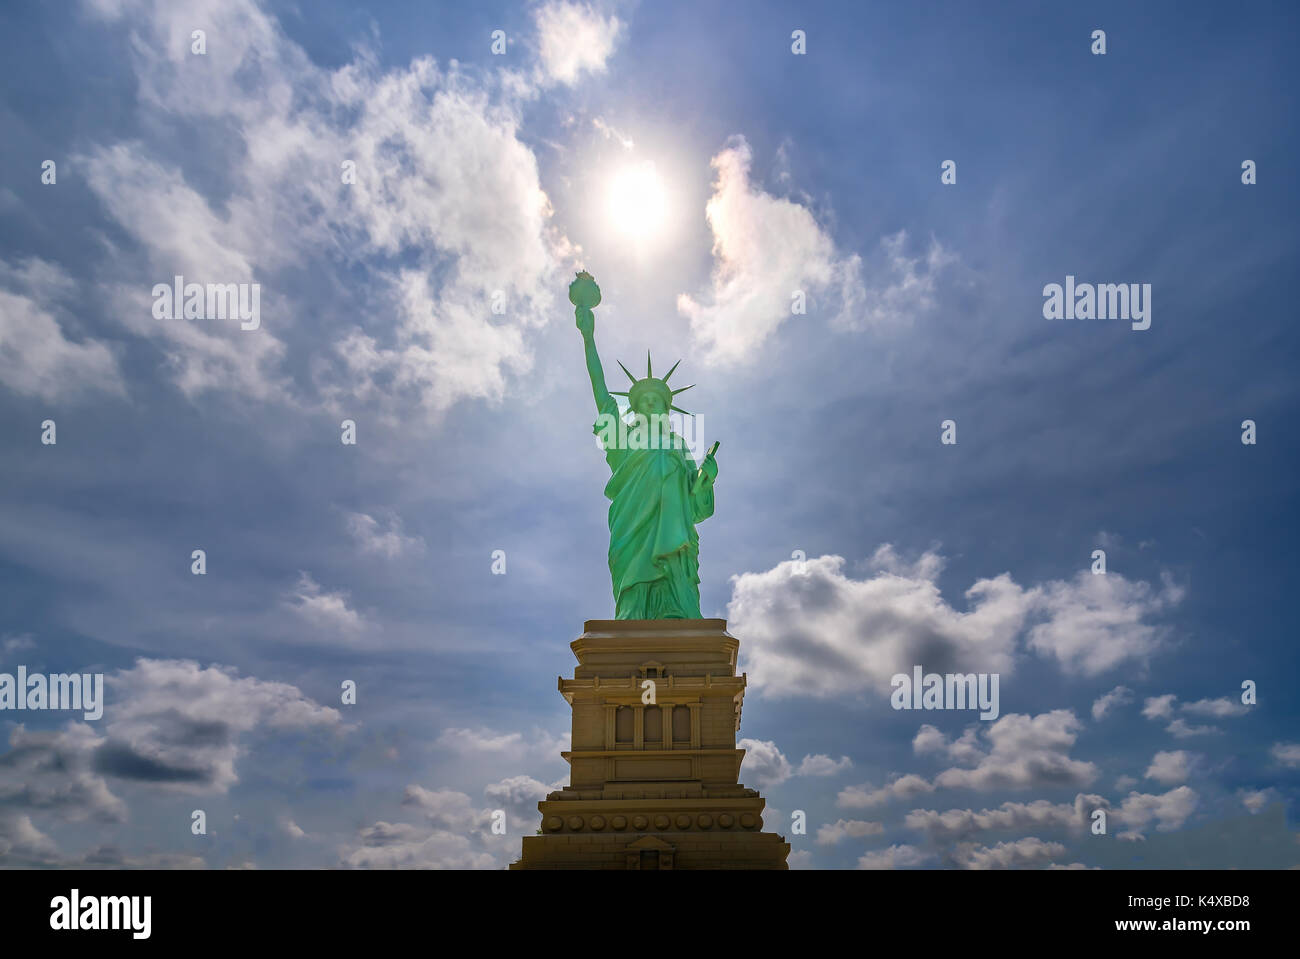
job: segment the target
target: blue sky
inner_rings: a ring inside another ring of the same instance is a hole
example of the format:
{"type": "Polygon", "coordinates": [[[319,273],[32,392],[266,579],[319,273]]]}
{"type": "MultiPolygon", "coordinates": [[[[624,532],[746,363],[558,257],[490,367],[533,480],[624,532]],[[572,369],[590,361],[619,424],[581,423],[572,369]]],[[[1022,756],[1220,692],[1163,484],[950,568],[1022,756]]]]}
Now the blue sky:
{"type": "Polygon", "coordinates": [[[0,865],[502,868],[536,826],[535,802],[564,778],[569,715],[554,687],[585,620],[611,616],[602,461],[590,431],[595,412],[565,288],[575,269],[590,269],[604,290],[595,335],[611,385],[649,349],[690,391],[703,444],[721,440],[716,514],[700,526],[702,611],[728,619],[748,675],[742,780],[761,789],[797,868],[1285,867],[1300,864],[1294,826],[1300,771],[1295,642],[1286,616],[1297,568],[1294,303],[1297,113],[1291,5],[801,4],[472,4],[92,1],[5,10],[0,156],[0,671],[104,672],[105,716],[6,712],[0,758],[0,865]],[[1000,674],[1000,716],[891,710],[889,677],[914,666],[1000,674]],[[1043,288],[1072,275],[1081,282],[1151,284],[1149,330],[1118,319],[1045,320],[1043,288]],[[155,319],[152,289],[182,273],[190,282],[259,284],[260,328],[231,319],[155,319]],[[651,164],[663,197],[648,211],[609,201],[611,182],[651,164]],[[509,810],[509,835],[490,835],[493,809],[509,810]],[[1106,836],[1087,830],[1093,809],[1109,811],[1106,836]]]}

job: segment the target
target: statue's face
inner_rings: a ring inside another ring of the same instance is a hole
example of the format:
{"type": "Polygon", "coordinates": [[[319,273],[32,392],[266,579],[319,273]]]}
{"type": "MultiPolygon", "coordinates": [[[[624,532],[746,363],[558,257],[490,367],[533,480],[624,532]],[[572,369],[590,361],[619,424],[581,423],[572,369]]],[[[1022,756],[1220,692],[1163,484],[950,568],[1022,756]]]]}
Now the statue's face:
{"type": "Polygon", "coordinates": [[[656,392],[648,390],[643,396],[639,397],[637,412],[649,417],[659,414],[666,414],[668,410],[661,396],[656,392]]]}

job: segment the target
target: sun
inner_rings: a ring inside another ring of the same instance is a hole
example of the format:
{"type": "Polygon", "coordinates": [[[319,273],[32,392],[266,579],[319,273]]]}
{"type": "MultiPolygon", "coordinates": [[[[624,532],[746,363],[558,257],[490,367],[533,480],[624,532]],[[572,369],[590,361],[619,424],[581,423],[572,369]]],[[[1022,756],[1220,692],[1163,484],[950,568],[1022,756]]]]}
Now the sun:
{"type": "Polygon", "coordinates": [[[614,228],[626,237],[642,242],[654,239],[663,228],[665,217],[666,192],[663,181],[652,162],[646,162],[625,167],[614,174],[609,183],[607,198],[607,211],[614,228]]]}

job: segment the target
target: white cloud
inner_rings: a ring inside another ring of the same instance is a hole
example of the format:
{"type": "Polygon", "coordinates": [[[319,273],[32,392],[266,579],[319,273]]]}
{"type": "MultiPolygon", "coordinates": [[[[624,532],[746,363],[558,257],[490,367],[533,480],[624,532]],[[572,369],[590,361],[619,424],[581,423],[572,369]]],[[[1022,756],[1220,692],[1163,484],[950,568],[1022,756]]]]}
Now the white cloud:
{"type": "MultiPolygon", "coordinates": [[[[0,756],[0,823],[29,814],[57,817],[61,821],[123,822],[128,814],[125,803],[111,792],[102,772],[95,768],[95,754],[105,741],[88,723],[72,721],[59,730],[29,731],[19,723],[9,734],[9,750],[0,756]]],[[[27,826],[12,823],[7,827],[15,835],[24,834],[34,841],[34,835],[26,832],[27,826]]]]}
{"type": "Polygon", "coordinates": [[[300,571],[299,581],[287,598],[288,606],[313,627],[348,637],[356,636],[365,629],[366,624],[358,612],[348,606],[346,592],[326,592],[306,571],[300,571]]]}
{"type": "Polygon", "coordinates": [[[1177,738],[1188,738],[1201,735],[1217,734],[1222,731],[1216,727],[1210,726],[1196,726],[1179,717],[1166,726],[1166,731],[1177,738]]]}
{"type": "Polygon", "coordinates": [[[1166,694],[1156,697],[1150,697],[1145,700],[1142,712],[1142,716],[1149,719],[1172,719],[1177,697],[1173,694],[1166,694]]]}
{"type": "Polygon", "coordinates": [[[1085,828],[1092,810],[1109,806],[1101,796],[1078,794],[1073,803],[1055,803],[1045,800],[1037,800],[1027,803],[1007,801],[995,809],[951,809],[941,812],[929,809],[914,809],[907,814],[905,822],[908,828],[924,830],[937,840],[960,838],[986,831],[1060,828],[1078,832],[1085,828]]]}
{"type": "Polygon", "coordinates": [[[1044,866],[1065,854],[1065,846],[1057,842],[1046,842],[1035,837],[1027,837],[1010,842],[1002,842],[990,847],[967,844],[960,844],[954,849],[953,860],[962,868],[974,870],[1024,868],[1044,866]]]}
{"type": "Polygon", "coordinates": [[[240,736],[259,728],[278,730],[341,730],[343,721],[338,710],[309,701],[295,685],[238,676],[233,667],[201,667],[195,661],[139,659],[133,667],[105,677],[113,693],[105,742],[96,752],[96,769],[113,776],[152,783],[157,788],[194,792],[215,790],[224,792],[238,780],[234,764],[240,752],[240,736]]]}
{"type": "MultiPolygon", "coordinates": [[[[479,808],[467,794],[451,789],[432,790],[411,783],[404,791],[403,805],[422,814],[423,824],[377,822],[359,831],[354,841],[340,851],[341,865],[351,868],[500,869],[519,854],[519,836],[492,834],[493,808],[479,808]]],[[[516,796],[520,795],[521,783],[515,782],[487,787],[502,799],[501,788],[516,796]]]]}
{"type": "MultiPolygon", "coordinates": [[[[462,398],[502,399],[510,376],[530,368],[526,331],[548,321],[560,262],[571,248],[553,228],[534,153],[518,138],[521,105],[537,90],[513,71],[470,74],[453,63],[442,70],[428,56],[385,72],[364,46],[337,70],[319,68],[254,0],[196,0],[190,4],[122,0],[91,4],[106,19],[127,21],[140,108],[170,131],[177,120],[198,132],[221,131],[213,150],[234,144],[224,168],[227,189],[218,197],[205,197],[166,156],[175,152],[172,137],[93,147],[81,159],[89,186],[142,253],[137,264],[117,252],[106,285],[113,312],[132,332],[157,342],[179,387],[190,395],[221,388],[262,399],[319,400],[336,410],[360,400],[375,403],[390,416],[413,405],[435,418],[462,398]],[[157,321],[149,313],[149,290],[179,272],[193,282],[257,282],[262,286],[263,328],[252,333],[209,321],[157,321]],[[289,267],[329,274],[364,267],[367,285],[362,317],[307,315],[285,291],[289,267]],[[201,22],[221,51],[205,57],[189,56],[189,32],[201,22]],[[290,336],[305,371],[311,383],[292,381],[282,365],[290,336]],[[499,290],[506,296],[506,313],[491,315],[492,295],[499,290]],[[355,183],[342,183],[342,162],[355,162],[355,183]]],[[[550,60],[553,70],[590,70],[607,55],[581,30],[572,65],[550,60]]],[[[571,6],[552,4],[540,11],[549,29],[562,22],[571,6]]]]}
{"type": "Polygon", "coordinates": [[[0,649],[7,657],[24,650],[35,648],[36,644],[31,634],[25,633],[24,634],[10,635],[6,634],[0,642],[0,649]]]}
{"type": "Polygon", "coordinates": [[[534,19],[538,35],[540,66],[544,80],[574,85],[584,73],[597,74],[604,72],[624,27],[615,16],[604,17],[589,4],[551,0],[535,10],[534,19]]]}
{"type": "Polygon", "coordinates": [[[1181,710],[1197,715],[1218,718],[1226,718],[1243,716],[1250,711],[1250,707],[1236,700],[1226,697],[1222,697],[1214,699],[1204,699],[1183,704],[1181,710]]]}
{"type": "Polygon", "coordinates": [[[793,768],[774,742],[744,738],[737,742],[737,747],[745,750],[741,773],[742,777],[753,781],[758,788],[774,786],[786,781],[793,773],[793,768]]]}
{"type": "Polygon", "coordinates": [[[486,787],[484,791],[488,799],[506,806],[527,806],[535,813],[535,803],[546,799],[547,794],[557,788],[525,775],[520,775],[507,778],[486,787]]]}
{"type": "Polygon", "coordinates": [[[1163,587],[1159,592],[1146,582],[1129,580],[1117,573],[1095,575],[1085,570],[1078,573],[1072,582],[1055,581],[1044,586],[1040,602],[1050,619],[1029,630],[1028,641],[1031,648],[1055,658],[1065,672],[1076,675],[1095,676],[1128,661],[1145,663],[1162,645],[1166,630],[1146,621],[1152,616],[1180,603],[1185,591],[1166,577],[1163,587]]]}
{"type": "Polygon", "coordinates": [[[1181,827],[1196,808],[1199,798],[1196,792],[1185,784],[1163,794],[1144,794],[1132,792],[1122,802],[1119,809],[1111,811],[1111,816],[1130,829],[1116,838],[1143,839],[1142,830],[1154,822],[1158,831],[1171,831],[1181,827]]]}
{"type": "Polygon", "coordinates": [[[815,755],[806,755],[793,775],[806,776],[828,776],[835,775],[852,767],[852,763],[849,757],[843,756],[838,760],[832,759],[828,756],[821,754],[815,755]]]}
{"type": "Polygon", "coordinates": [[[616,140],[624,150],[630,151],[635,148],[634,140],[599,117],[594,117],[592,121],[593,127],[607,140],[616,140]]]}
{"type": "Polygon", "coordinates": [[[340,713],[307,700],[295,686],[237,676],[232,668],[201,667],[193,661],[140,659],[131,668],[106,675],[108,709],[102,722],[94,726],[76,719],[58,730],[32,732],[19,725],[10,732],[8,751],[0,756],[0,865],[136,866],[162,868],[203,866],[202,858],[164,853],[132,858],[107,845],[73,858],[62,856],[54,842],[34,825],[33,817],[63,823],[122,823],[129,817],[126,803],[109,789],[110,779],[163,792],[225,792],[238,781],[235,764],[242,751],[241,737],[255,729],[282,731],[341,729],[340,713]]]}
{"type": "Polygon", "coordinates": [[[748,360],[791,314],[793,291],[802,290],[808,296],[810,313],[816,310],[816,298],[824,295],[848,312],[865,298],[859,256],[839,256],[834,243],[805,206],[768,194],[750,182],[751,149],[743,137],[734,137],[710,162],[717,175],[705,213],[713,234],[714,269],[708,303],[701,303],[687,293],[678,294],[677,309],[689,319],[693,335],[702,349],[707,363],[735,363],[748,360]]]}
{"type": "Polygon", "coordinates": [[[960,737],[952,741],[935,726],[928,724],[922,724],[912,742],[914,752],[919,755],[931,753],[943,753],[957,763],[974,764],[984,755],[978,744],[978,727],[972,726],[965,729],[960,737]]]}
{"type": "Polygon", "coordinates": [[[794,850],[787,857],[787,864],[790,869],[809,869],[813,868],[813,853],[809,850],[794,850]]]}
{"type": "Polygon", "coordinates": [[[435,826],[458,832],[465,832],[477,829],[489,829],[491,824],[491,810],[475,807],[468,795],[451,789],[430,790],[418,785],[407,785],[402,804],[419,809],[428,821],[435,826]]]}
{"type": "Polygon", "coordinates": [[[908,774],[897,777],[878,789],[868,784],[847,787],[838,792],[836,805],[841,808],[872,808],[886,803],[893,799],[908,799],[923,793],[931,792],[936,788],[922,777],[915,774],[908,774]]]}
{"type": "Polygon", "coordinates": [[[951,768],[940,773],[934,780],[934,786],[944,788],[969,788],[983,791],[1004,788],[1020,789],[1034,787],[1088,786],[1100,774],[1095,764],[1071,758],[1068,754],[1076,739],[1081,723],[1070,710],[1055,710],[1032,717],[1021,714],[1009,714],[992,723],[983,734],[991,748],[980,757],[973,768],[951,768]]]}
{"type": "Polygon", "coordinates": [[[1144,775],[1165,785],[1185,782],[1189,776],[1197,757],[1192,753],[1182,750],[1175,751],[1161,751],[1156,753],[1144,775]]]}
{"type": "Polygon", "coordinates": [[[1300,743],[1277,742],[1271,748],[1270,753],[1274,760],[1280,764],[1292,768],[1300,768],[1300,743]]]}
{"type": "Polygon", "coordinates": [[[538,802],[545,800],[548,794],[561,788],[562,784],[547,784],[527,775],[517,775],[489,785],[483,791],[489,802],[507,811],[519,830],[531,830],[535,828],[539,820],[538,802]]]}
{"type": "Polygon", "coordinates": [[[58,864],[60,857],[57,845],[48,835],[41,832],[26,814],[0,814],[0,864],[11,866],[39,864],[48,865],[58,864]]]}
{"type": "MultiPolygon", "coordinates": [[[[207,863],[202,857],[180,853],[148,853],[140,855],[129,855],[113,845],[103,844],[79,857],[65,861],[64,865],[82,867],[122,869],[152,869],[156,870],[201,869],[207,868],[207,863]]],[[[247,860],[239,864],[228,867],[234,869],[257,869],[256,865],[247,860]]]]}
{"type": "Polygon", "coordinates": [[[67,308],[61,304],[72,299],[77,289],[70,277],[57,266],[33,257],[14,266],[0,259],[0,383],[20,394],[51,402],[95,391],[124,396],[125,390],[115,356],[104,343],[91,340],[77,342],[69,339],[55,314],[67,308]]]}
{"type": "Polygon", "coordinates": [[[341,865],[350,868],[373,869],[428,869],[441,870],[496,869],[503,867],[502,856],[478,847],[469,837],[441,829],[433,829],[407,824],[380,821],[359,831],[356,842],[341,852],[341,865]]]}
{"type": "Polygon", "coordinates": [[[499,733],[488,729],[477,729],[449,728],[441,733],[437,741],[438,745],[450,748],[462,754],[470,754],[482,751],[515,753],[523,751],[523,735],[518,732],[499,733]]]}
{"type": "Polygon", "coordinates": [[[1273,803],[1280,802],[1282,797],[1276,789],[1270,787],[1265,789],[1255,790],[1239,790],[1238,795],[1245,807],[1253,814],[1257,814],[1273,803]]]}
{"type": "Polygon", "coordinates": [[[570,743],[570,732],[557,735],[536,727],[528,738],[520,731],[503,732],[486,728],[468,728],[450,727],[440,733],[435,743],[439,747],[467,757],[480,757],[486,755],[513,762],[528,760],[546,761],[558,758],[560,752],[568,750],[570,743]]]}
{"type": "Polygon", "coordinates": [[[922,724],[913,739],[912,744],[914,752],[919,755],[946,750],[947,745],[947,737],[935,726],[928,724],[922,724]]]}
{"type": "Polygon", "coordinates": [[[1158,593],[1144,582],[1128,582],[1115,573],[1102,577],[1085,574],[1071,582],[1055,581],[1030,589],[1020,587],[1008,573],[977,580],[965,593],[968,610],[959,610],[947,602],[937,586],[944,558],[928,550],[913,562],[906,562],[886,543],[866,563],[871,577],[857,580],[844,573],[845,559],[834,555],[780,563],[771,570],[734,576],[727,618],[748,640],[742,651],[751,682],[770,696],[837,696],[872,691],[888,699],[891,677],[919,665],[932,672],[1011,673],[1015,667],[1019,637],[1035,619],[1043,620],[1027,630],[1027,645],[1054,657],[1065,673],[1089,675],[1128,660],[1144,661],[1156,648],[1159,629],[1142,620],[1165,609],[1179,593],[1170,586],[1158,593]],[[1087,650],[1076,645],[1075,628],[1090,638],[1087,650]],[[1096,585],[1097,579],[1110,579],[1109,585],[1096,585]]]}
{"type": "Polygon", "coordinates": [[[1175,717],[1176,710],[1196,715],[1220,718],[1238,717],[1248,713],[1250,708],[1228,697],[1201,700],[1179,704],[1175,694],[1165,694],[1160,696],[1146,698],[1142,713],[1143,717],[1153,720],[1171,720],[1165,728],[1168,733],[1179,739],[1222,733],[1218,727],[1209,725],[1195,725],[1180,717],[1175,717]]]}
{"type": "Polygon", "coordinates": [[[902,844],[891,846],[887,849],[865,853],[858,861],[857,868],[863,870],[883,870],[909,868],[919,865],[932,856],[913,846],[902,844]]]}
{"type": "Polygon", "coordinates": [[[774,742],[744,738],[738,741],[737,745],[746,751],[742,766],[742,775],[751,779],[760,788],[778,785],[795,776],[829,776],[837,774],[852,767],[852,761],[846,756],[835,760],[823,754],[805,755],[797,767],[793,766],[774,742]]]}
{"type": "Polygon", "coordinates": [[[833,845],[848,839],[854,839],[883,834],[883,825],[879,822],[840,819],[833,824],[824,824],[819,828],[815,842],[820,845],[833,845]]]}
{"type": "Polygon", "coordinates": [[[1094,721],[1099,721],[1109,714],[1114,707],[1132,702],[1134,697],[1133,691],[1126,686],[1120,685],[1104,694],[1094,701],[1091,712],[1094,721]]]}
{"type": "Polygon", "coordinates": [[[1176,738],[1190,738],[1198,736],[1218,734],[1222,731],[1217,726],[1192,724],[1182,717],[1175,717],[1176,709],[1194,715],[1220,718],[1239,717],[1250,711],[1248,707],[1230,698],[1205,699],[1179,704],[1175,694],[1165,694],[1160,696],[1146,698],[1142,713],[1144,717],[1154,720],[1171,720],[1165,727],[1166,731],[1176,738]]]}
{"type": "Polygon", "coordinates": [[[347,529],[361,549],[363,554],[379,554],[393,559],[405,554],[422,554],[427,546],[421,537],[408,537],[403,534],[401,519],[395,514],[389,515],[387,524],[383,525],[373,517],[365,513],[346,513],[347,529]]]}
{"type": "Polygon", "coordinates": [[[898,559],[887,545],[878,550],[871,563],[879,571],[869,580],[855,580],[843,574],[844,558],[827,555],[798,564],[787,561],[764,573],[746,573],[733,578],[733,594],[727,610],[730,624],[747,639],[743,651],[751,683],[771,696],[848,694],[875,688],[888,697],[890,676],[919,664],[932,671],[1011,672],[1014,639],[1029,610],[1025,594],[1007,575],[977,581],[965,594],[973,607],[968,613],[952,608],[941,596],[936,581],[942,560],[929,552],[912,568],[893,573],[898,559]]]}
{"type": "Polygon", "coordinates": [[[261,261],[251,239],[241,243],[239,224],[223,219],[184,178],[181,172],[150,157],[141,143],[97,147],[84,159],[87,183],[116,223],[143,248],[146,263],[132,265],[121,253],[111,267],[112,279],[104,282],[104,294],[113,315],[132,333],[155,342],[162,351],[174,383],[189,397],[211,390],[228,390],[262,401],[286,399],[287,381],[277,368],[285,353],[284,342],[271,330],[280,324],[272,322],[253,332],[242,331],[238,320],[155,319],[152,292],[156,284],[173,284],[177,274],[188,283],[254,283],[263,278],[254,274],[252,263],[261,261]]]}
{"type": "Polygon", "coordinates": [[[937,283],[939,277],[946,268],[957,261],[957,257],[947,251],[932,237],[925,254],[920,257],[907,256],[907,232],[901,229],[897,234],[882,238],[880,246],[884,257],[884,266],[873,285],[865,287],[859,283],[848,286],[844,307],[831,323],[837,328],[858,331],[874,328],[887,328],[912,321],[917,316],[931,311],[936,307],[937,283]]]}
{"type": "Polygon", "coordinates": [[[1095,537],[1097,544],[1106,550],[1117,549],[1121,546],[1123,539],[1119,534],[1109,532],[1105,530],[1099,530],[1095,537]]]}

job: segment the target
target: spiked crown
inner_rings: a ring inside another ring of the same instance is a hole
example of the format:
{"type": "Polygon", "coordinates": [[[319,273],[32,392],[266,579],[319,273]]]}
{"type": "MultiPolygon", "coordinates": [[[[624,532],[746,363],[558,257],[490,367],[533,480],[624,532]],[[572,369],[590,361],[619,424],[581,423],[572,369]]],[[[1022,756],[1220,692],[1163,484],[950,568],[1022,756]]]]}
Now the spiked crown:
{"type": "Polygon", "coordinates": [[[647,350],[647,373],[645,378],[637,379],[619,360],[619,365],[632,383],[628,391],[609,391],[615,395],[627,396],[633,410],[638,408],[638,399],[647,392],[654,392],[659,394],[663,400],[665,407],[686,415],[693,415],[674,404],[672,399],[677,394],[693,388],[693,385],[673,390],[668,384],[669,379],[680,363],[680,359],[661,379],[653,377],[650,353],[647,350]]]}

